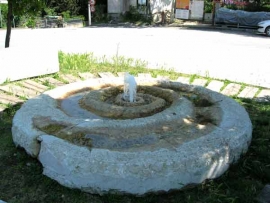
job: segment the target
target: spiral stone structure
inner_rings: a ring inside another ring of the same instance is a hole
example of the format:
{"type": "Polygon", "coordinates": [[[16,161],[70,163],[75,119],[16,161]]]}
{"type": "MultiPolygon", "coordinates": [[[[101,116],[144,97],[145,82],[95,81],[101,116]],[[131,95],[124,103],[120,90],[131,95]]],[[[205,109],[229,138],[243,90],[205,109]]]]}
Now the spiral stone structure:
{"type": "Polygon", "coordinates": [[[116,193],[126,193],[141,195],[151,192],[169,191],[175,189],[180,189],[191,184],[200,183],[207,179],[219,177],[228,169],[229,165],[238,160],[241,154],[246,152],[250,143],[252,135],[252,126],[248,115],[243,107],[230,98],[202,87],[183,84],[179,82],[150,79],[146,82],[137,78],[138,90],[136,101],[131,105],[121,99],[121,94],[123,87],[123,78],[119,77],[110,80],[94,79],[65,85],[46,92],[35,98],[28,100],[16,114],[13,121],[12,131],[14,143],[22,147],[32,156],[38,158],[44,168],[43,173],[63,185],[72,188],[78,188],[84,191],[97,194],[116,193]]]}
{"type": "Polygon", "coordinates": [[[125,101],[122,97],[123,93],[123,88],[119,87],[114,87],[104,88],[97,90],[91,91],[84,96],[80,101],[80,106],[97,114],[106,117],[120,119],[137,118],[149,116],[163,110],[173,102],[173,100],[178,98],[178,95],[174,91],[157,87],[146,86],[142,86],[138,88],[137,98],[136,96],[136,102],[129,102],[125,101]]]}

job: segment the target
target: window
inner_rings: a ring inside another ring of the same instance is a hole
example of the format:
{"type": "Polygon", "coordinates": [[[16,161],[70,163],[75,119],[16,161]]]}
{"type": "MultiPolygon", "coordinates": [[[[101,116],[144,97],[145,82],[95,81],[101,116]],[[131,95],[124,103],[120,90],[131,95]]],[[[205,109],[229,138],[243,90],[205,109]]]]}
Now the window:
{"type": "Polygon", "coordinates": [[[147,0],[138,0],[138,6],[148,5],[147,4],[147,0]]]}

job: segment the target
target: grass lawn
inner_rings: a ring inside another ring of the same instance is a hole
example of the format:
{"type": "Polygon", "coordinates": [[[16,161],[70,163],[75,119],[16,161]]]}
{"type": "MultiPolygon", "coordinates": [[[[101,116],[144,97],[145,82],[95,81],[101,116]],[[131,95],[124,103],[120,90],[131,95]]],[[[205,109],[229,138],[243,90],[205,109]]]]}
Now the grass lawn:
{"type": "MultiPolygon", "coordinates": [[[[181,191],[174,191],[164,194],[150,194],[142,197],[138,197],[127,195],[107,195],[101,196],[88,194],[75,189],[71,189],[61,186],[55,181],[48,178],[42,174],[42,167],[38,160],[30,157],[24,150],[16,147],[12,140],[11,130],[13,117],[20,105],[12,106],[5,110],[0,119],[0,199],[12,203],[81,203],[168,203],[186,203],[190,202],[199,203],[230,203],[236,202],[243,203],[257,202],[254,200],[265,184],[270,183],[270,103],[260,103],[253,100],[235,98],[235,100],[245,107],[249,114],[253,125],[253,138],[249,150],[238,162],[231,166],[227,172],[217,179],[213,180],[208,180],[192,188],[181,191]]],[[[130,59],[124,59],[120,57],[116,57],[112,64],[105,60],[101,61],[97,61],[91,54],[79,55],[67,55],[61,52],[59,54],[61,72],[75,74],[88,71],[94,74],[98,72],[119,72],[128,71],[132,74],[150,72],[152,76],[159,75],[164,75],[169,76],[172,80],[180,75],[172,71],[158,70],[150,70],[145,68],[143,62],[137,62],[130,59]]],[[[54,77],[60,77],[56,73],[54,77]]]]}

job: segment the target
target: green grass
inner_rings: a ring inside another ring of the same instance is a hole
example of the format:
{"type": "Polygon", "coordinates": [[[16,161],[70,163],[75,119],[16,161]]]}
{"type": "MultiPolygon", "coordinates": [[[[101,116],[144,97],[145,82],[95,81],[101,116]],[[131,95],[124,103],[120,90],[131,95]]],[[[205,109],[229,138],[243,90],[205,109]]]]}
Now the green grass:
{"type": "Polygon", "coordinates": [[[112,59],[110,59],[104,56],[100,58],[94,57],[93,53],[77,54],[67,54],[59,51],[59,56],[60,68],[62,73],[70,73],[76,75],[80,72],[89,72],[97,76],[99,72],[110,72],[116,75],[119,72],[128,72],[133,75],[137,76],[139,72],[140,73],[151,73],[152,77],[156,77],[157,75],[161,75],[170,77],[170,79],[176,79],[184,74],[174,72],[174,71],[170,70],[170,71],[163,69],[150,69],[146,68],[147,64],[145,61],[130,59],[132,58],[126,58],[122,56],[115,55],[112,59]]]}
{"type": "MultiPolygon", "coordinates": [[[[230,167],[222,176],[214,180],[208,180],[189,189],[162,194],[152,194],[142,197],[137,197],[129,195],[107,195],[101,196],[88,194],[76,189],[71,189],[61,186],[55,181],[42,175],[42,167],[38,160],[30,157],[24,150],[16,147],[12,140],[11,128],[13,116],[20,107],[20,105],[12,106],[5,110],[0,117],[0,199],[12,203],[117,203],[219,203],[251,203],[255,202],[255,198],[261,190],[265,184],[270,183],[270,104],[256,102],[255,100],[234,98],[235,100],[245,107],[249,114],[253,125],[253,138],[248,152],[240,158],[238,162],[230,167]]],[[[179,77],[181,75],[172,71],[146,69],[142,62],[134,63],[134,60],[122,58],[114,59],[113,64],[104,58],[98,61],[91,54],[77,55],[68,55],[60,52],[59,56],[61,69],[61,73],[67,73],[76,74],[79,72],[89,72],[95,74],[99,72],[129,72],[135,75],[139,73],[151,73],[152,76],[159,75],[169,76],[171,79],[179,77]]]]}

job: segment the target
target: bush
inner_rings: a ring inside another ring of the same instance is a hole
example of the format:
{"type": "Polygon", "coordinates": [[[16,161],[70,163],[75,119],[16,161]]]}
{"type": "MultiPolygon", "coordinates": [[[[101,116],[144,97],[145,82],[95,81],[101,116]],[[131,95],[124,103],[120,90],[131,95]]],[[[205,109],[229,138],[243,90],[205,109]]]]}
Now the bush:
{"type": "Polygon", "coordinates": [[[263,10],[263,11],[270,12],[270,4],[262,6],[263,10]]]}
{"type": "Polygon", "coordinates": [[[243,1],[243,2],[236,1],[230,0],[228,0],[222,5],[226,8],[234,10],[242,10],[252,12],[270,12],[270,4],[263,4],[257,1],[255,1],[251,3],[243,1]]]}
{"type": "Polygon", "coordinates": [[[0,23],[0,27],[6,27],[7,18],[8,8],[7,4],[2,4],[0,5],[1,9],[2,21],[2,26],[0,23]]]}
{"type": "Polygon", "coordinates": [[[204,8],[204,12],[207,13],[212,13],[213,7],[213,2],[210,0],[206,0],[205,3],[204,8]]]}
{"type": "Polygon", "coordinates": [[[249,4],[247,2],[231,1],[226,4],[224,4],[224,7],[229,9],[236,10],[246,10],[246,6],[249,4]]]}
{"type": "Polygon", "coordinates": [[[152,19],[149,19],[145,13],[144,15],[146,7],[145,8],[141,6],[140,8],[139,6],[139,9],[133,6],[130,6],[128,11],[123,15],[123,19],[127,21],[134,22],[141,21],[150,23],[152,19]]]}
{"type": "Polygon", "coordinates": [[[255,12],[263,11],[266,12],[270,12],[270,5],[261,5],[256,2],[254,2],[247,4],[247,5],[245,9],[246,11],[255,12]]]}
{"type": "Polygon", "coordinates": [[[105,16],[106,5],[98,4],[100,5],[95,5],[95,12],[92,13],[93,18],[94,22],[101,22],[106,20],[107,18],[106,14],[105,16]]]}
{"type": "Polygon", "coordinates": [[[54,8],[44,8],[45,15],[52,16],[56,16],[57,15],[54,8]]]}
{"type": "Polygon", "coordinates": [[[37,22],[36,18],[32,16],[23,15],[21,16],[15,16],[14,18],[15,26],[18,27],[25,27],[34,28],[36,26],[36,22],[37,22]]]}
{"type": "Polygon", "coordinates": [[[64,11],[61,13],[64,19],[66,20],[71,18],[70,13],[70,11],[64,11]]]}
{"type": "Polygon", "coordinates": [[[32,28],[36,27],[36,19],[33,17],[31,17],[27,19],[26,26],[30,28],[32,28]]]}

